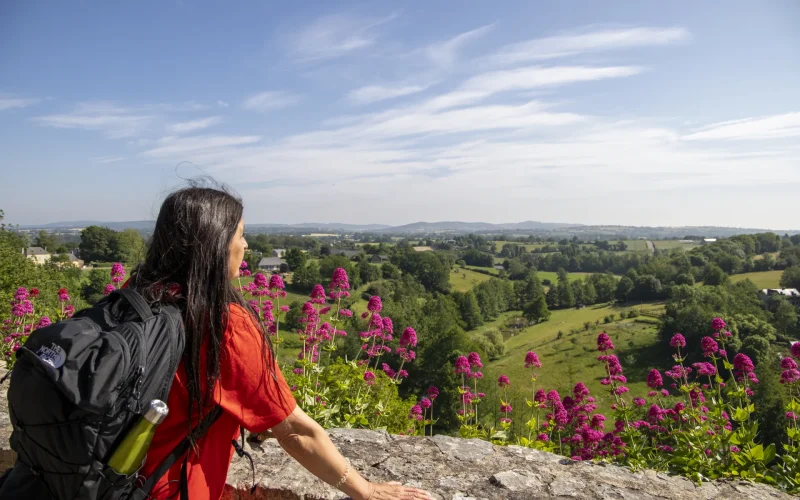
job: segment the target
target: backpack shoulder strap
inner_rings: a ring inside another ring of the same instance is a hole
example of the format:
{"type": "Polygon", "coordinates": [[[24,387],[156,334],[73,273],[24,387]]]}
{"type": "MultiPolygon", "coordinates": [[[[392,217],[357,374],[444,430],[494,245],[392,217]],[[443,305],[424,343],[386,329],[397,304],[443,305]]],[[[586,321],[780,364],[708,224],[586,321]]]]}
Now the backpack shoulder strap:
{"type": "Polygon", "coordinates": [[[150,306],[138,292],[130,288],[122,288],[114,292],[120,294],[134,309],[137,313],[142,321],[145,321],[154,316],[150,306]]]}
{"type": "MultiPolygon", "coordinates": [[[[188,451],[191,444],[190,436],[187,436],[167,455],[149,477],[145,481],[142,486],[137,489],[132,496],[132,500],[143,500],[149,496],[158,480],[183,456],[188,457],[188,451]]],[[[222,408],[217,404],[198,424],[190,433],[196,442],[206,434],[210,428],[219,418],[223,412],[222,408]]],[[[181,471],[181,488],[183,489],[184,482],[188,484],[186,476],[188,471],[186,470],[187,462],[185,458],[181,471]]]]}

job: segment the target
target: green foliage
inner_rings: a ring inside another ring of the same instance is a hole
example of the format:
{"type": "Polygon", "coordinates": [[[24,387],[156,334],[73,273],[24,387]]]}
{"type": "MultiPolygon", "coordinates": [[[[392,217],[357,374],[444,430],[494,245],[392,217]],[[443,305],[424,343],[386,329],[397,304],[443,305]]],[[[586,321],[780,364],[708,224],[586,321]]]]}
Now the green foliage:
{"type": "Polygon", "coordinates": [[[780,282],[780,286],[784,288],[795,288],[800,290],[800,266],[794,266],[790,267],[783,271],[780,282]]]}
{"type": "Polygon", "coordinates": [[[321,283],[320,265],[315,261],[311,261],[305,266],[299,268],[294,271],[291,286],[292,289],[303,292],[309,292],[315,284],[321,283]]]}
{"type": "Polygon", "coordinates": [[[634,288],[634,284],[632,280],[627,276],[623,276],[619,281],[616,286],[615,295],[616,299],[623,302],[627,300],[630,294],[634,288]]]}
{"type": "Polygon", "coordinates": [[[399,268],[393,264],[389,262],[385,262],[385,263],[381,265],[381,274],[384,279],[399,279],[401,276],[401,272],[399,268]]]}
{"type": "Polygon", "coordinates": [[[473,330],[483,324],[483,320],[480,307],[476,298],[472,291],[468,291],[464,293],[454,292],[453,296],[458,306],[461,318],[463,321],[466,330],[473,330]]]}
{"type": "Polygon", "coordinates": [[[94,226],[89,226],[81,231],[81,242],[79,247],[81,256],[85,261],[96,261],[109,262],[119,260],[120,252],[116,232],[106,227],[94,226]]]}
{"type": "Polygon", "coordinates": [[[440,292],[447,293],[450,289],[449,277],[450,273],[450,265],[446,262],[446,258],[441,256],[434,252],[415,252],[411,249],[401,253],[397,257],[397,266],[405,273],[412,274],[429,292],[440,292]]]}
{"type": "Polygon", "coordinates": [[[307,261],[307,254],[303,252],[300,248],[290,248],[285,252],[284,259],[288,265],[291,271],[295,271],[302,268],[306,265],[307,261]]]}
{"type": "Polygon", "coordinates": [[[88,279],[84,283],[81,289],[81,295],[87,304],[94,304],[103,298],[105,286],[112,282],[109,270],[93,269],[89,274],[88,279]]]}
{"type": "Polygon", "coordinates": [[[704,276],[704,285],[717,286],[725,284],[728,280],[728,276],[725,272],[721,267],[713,263],[708,266],[704,276]]]}

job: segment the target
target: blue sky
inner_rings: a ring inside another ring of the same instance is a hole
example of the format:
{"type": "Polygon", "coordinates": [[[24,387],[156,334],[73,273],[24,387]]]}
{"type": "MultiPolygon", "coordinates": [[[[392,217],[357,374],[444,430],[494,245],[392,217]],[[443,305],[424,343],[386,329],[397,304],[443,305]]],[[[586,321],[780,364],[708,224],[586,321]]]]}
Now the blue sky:
{"type": "Polygon", "coordinates": [[[144,1],[140,2],[50,2],[31,0],[0,3],[0,204],[8,221],[22,224],[72,220],[126,220],[154,218],[162,197],[185,177],[207,174],[232,186],[245,200],[247,223],[333,222],[402,224],[418,221],[454,220],[500,222],[532,220],[602,224],[661,225],[716,225],[799,229],[800,137],[800,3],[792,1],[616,2],[291,2],[144,1]]]}

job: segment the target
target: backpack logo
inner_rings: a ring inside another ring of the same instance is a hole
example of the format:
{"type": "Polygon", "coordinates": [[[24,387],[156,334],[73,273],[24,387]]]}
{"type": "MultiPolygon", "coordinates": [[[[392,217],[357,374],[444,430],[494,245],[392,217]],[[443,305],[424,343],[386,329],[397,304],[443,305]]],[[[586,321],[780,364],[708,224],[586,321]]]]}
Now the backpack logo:
{"type": "Polygon", "coordinates": [[[50,347],[41,346],[36,355],[45,362],[55,368],[59,368],[65,363],[66,354],[63,348],[53,343],[50,347]]]}

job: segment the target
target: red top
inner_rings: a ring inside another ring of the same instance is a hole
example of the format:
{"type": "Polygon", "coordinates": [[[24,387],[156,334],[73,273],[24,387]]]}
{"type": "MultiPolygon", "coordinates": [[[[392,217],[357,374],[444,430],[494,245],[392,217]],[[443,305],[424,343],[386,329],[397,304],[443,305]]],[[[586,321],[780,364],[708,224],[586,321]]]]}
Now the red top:
{"type": "MultiPolygon", "coordinates": [[[[220,356],[220,377],[213,392],[213,401],[222,407],[223,413],[198,443],[199,452],[189,451],[188,476],[188,487],[191,500],[217,500],[221,498],[226,482],[227,473],[234,451],[231,441],[240,437],[239,430],[240,425],[253,432],[264,432],[284,420],[296,408],[295,400],[277,365],[273,366],[277,380],[273,379],[262,355],[263,340],[250,315],[240,306],[232,304],[220,356]]],[[[146,478],[163,459],[189,432],[187,378],[183,362],[181,361],[168,397],[169,415],[157,428],[142,473],[146,478]]],[[[181,457],[159,481],[151,494],[152,499],[177,498],[182,461],[181,457]]],[[[201,352],[201,380],[205,380],[205,346],[201,352]]]]}

